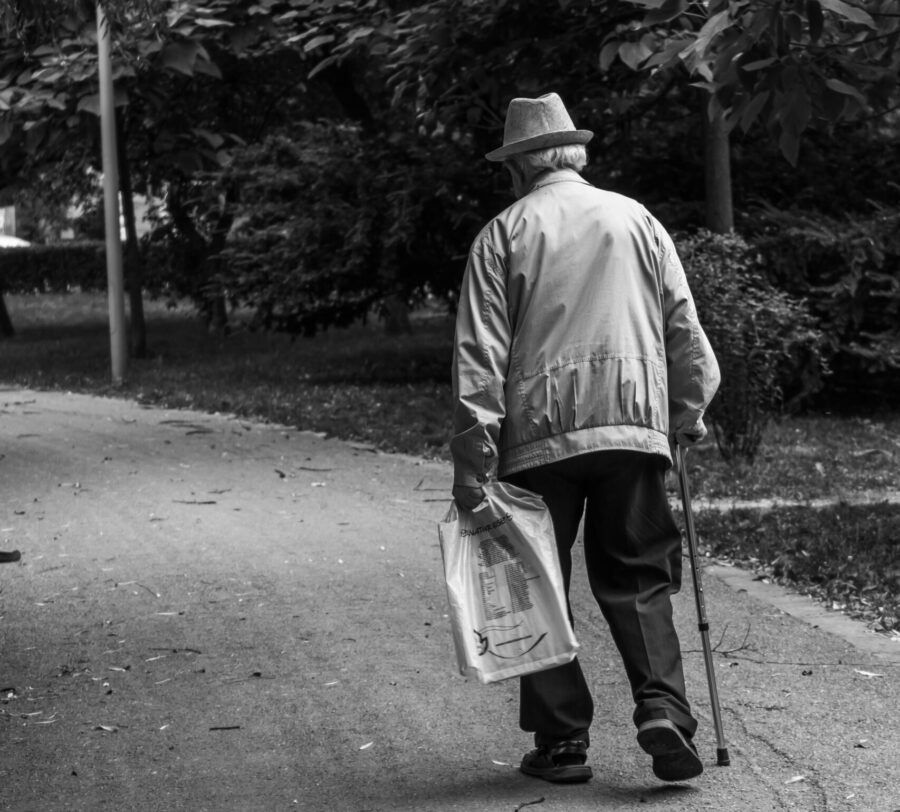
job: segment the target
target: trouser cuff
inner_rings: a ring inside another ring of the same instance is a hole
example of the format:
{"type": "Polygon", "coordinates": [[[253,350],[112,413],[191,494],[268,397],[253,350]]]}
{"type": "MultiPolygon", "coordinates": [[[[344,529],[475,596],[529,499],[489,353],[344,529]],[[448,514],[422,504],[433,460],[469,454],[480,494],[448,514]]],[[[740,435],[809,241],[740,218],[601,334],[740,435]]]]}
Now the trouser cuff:
{"type": "Polygon", "coordinates": [[[666,719],[676,724],[689,739],[693,737],[697,729],[698,725],[697,721],[691,716],[675,710],[666,711],[658,710],[641,712],[636,709],[633,719],[635,726],[638,727],[645,722],[657,719],[666,719]]]}

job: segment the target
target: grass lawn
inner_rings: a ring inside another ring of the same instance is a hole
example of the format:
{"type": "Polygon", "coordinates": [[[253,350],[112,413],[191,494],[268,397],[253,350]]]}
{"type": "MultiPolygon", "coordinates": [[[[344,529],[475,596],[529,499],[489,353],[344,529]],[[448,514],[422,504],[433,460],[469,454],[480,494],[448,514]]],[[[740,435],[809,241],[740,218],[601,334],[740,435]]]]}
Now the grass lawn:
{"type": "MultiPolygon", "coordinates": [[[[105,297],[93,293],[5,297],[17,336],[0,342],[0,382],[33,388],[59,389],[103,395],[131,397],[147,404],[233,413],[372,444],[382,450],[448,460],[451,396],[448,379],[453,323],[438,310],[415,313],[412,336],[388,336],[377,322],[329,332],[311,339],[254,333],[238,327],[227,337],[211,336],[187,308],[146,301],[150,358],[130,361],[126,382],[121,387],[110,384],[109,342],[105,297]]],[[[811,594],[864,619],[883,632],[900,628],[900,504],[819,508],[807,506],[762,510],[702,511],[696,524],[706,551],[811,594]]],[[[861,417],[817,415],[781,419],[770,426],[755,464],[727,463],[710,440],[687,456],[694,499],[851,500],[900,489],[900,413],[861,417]]]]}

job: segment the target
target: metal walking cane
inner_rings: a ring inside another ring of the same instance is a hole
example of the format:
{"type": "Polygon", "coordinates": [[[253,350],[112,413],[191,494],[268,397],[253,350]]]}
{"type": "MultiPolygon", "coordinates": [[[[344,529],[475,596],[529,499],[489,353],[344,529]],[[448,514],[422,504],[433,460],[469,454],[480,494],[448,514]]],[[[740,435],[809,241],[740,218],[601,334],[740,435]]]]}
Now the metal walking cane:
{"type": "Polygon", "coordinates": [[[701,636],[705,664],[717,742],[717,766],[728,766],[730,762],[723,726],[709,634],[709,625],[706,613],[705,601],[698,558],[698,553],[689,488],[684,458],[684,449],[679,445],[675,447],[676,455],[690,563],[693,579],[698,619],[698,626],[701,636]]]}

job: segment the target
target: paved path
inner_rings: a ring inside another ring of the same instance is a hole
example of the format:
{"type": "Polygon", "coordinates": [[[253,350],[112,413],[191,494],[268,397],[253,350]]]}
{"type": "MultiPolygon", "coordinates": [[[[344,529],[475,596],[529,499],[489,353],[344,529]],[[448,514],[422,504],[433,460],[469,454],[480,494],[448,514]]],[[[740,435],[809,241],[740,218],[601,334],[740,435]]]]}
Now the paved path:
{"type": "Polygon", "coordinates": [[[732,767],[715,767],[715,741],[690,589],[675,604],[691,696],[702,725],[697,739],[708,770],[692,785],[663,785],[634,741],[629,694],[619,661],[579,569],[572,591],[585,667],[597,696],[591,760],[596,778],[585,786],[559,787],[525,777],[514,768],[530,741],[516,726],[516,685],[480,686],[455,674],[435,523],[446,510],[450,467],[389,455],[295,431],[216,415],[145,409],[130,402],[54,393],[0,390],[0,550],[21,549],[21,561],[0,566],[0,809],[46,812],[88,810],[290,810],[369,812],[388,810],[575,812],[579,810],[852,810],[885,812],[900,809],[900,646],[866,633],[859,623],[828,631],[821,611],[726,568],[708,569],[705,583],[732,767]]]}

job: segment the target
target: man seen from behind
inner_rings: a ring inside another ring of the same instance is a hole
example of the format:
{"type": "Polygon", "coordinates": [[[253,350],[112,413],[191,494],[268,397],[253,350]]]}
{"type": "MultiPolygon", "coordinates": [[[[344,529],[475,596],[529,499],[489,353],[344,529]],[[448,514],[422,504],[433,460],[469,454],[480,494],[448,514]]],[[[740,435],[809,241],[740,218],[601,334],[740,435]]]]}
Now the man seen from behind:
{"type": "MultiPolygon", "coordinates": [[[[642,205],[626,197],[594,187],[581,177],[591,131],[576,129],[558,94],[538,97],[512,99],[507,112],[503,145],[485,157],[505,164],[517,201],[489,222],[473,241],[460,294],[453,359],[454,409],[454,497],[461,509],[473,509],[483,498],[482,484],[497,477],[541,495],[552,517],[567,593],[572,569],[571,551],[583,516],[584,551],[589,582],[623,660],[632,693],[638,745],[651,756],[654,775],[665,781],[689,780],[704,768],[692,739],[697,727],[686,696],[680,646],[672,618],[671,596],[681,584],[681,537],[668,505],[663,477],[672,463],[671,442],[688,447],[706,436],[703,415],[719,384],[719,367],[698,319],[686,277],[669,234],[642,205]]],[[[522,759],[521,772],[553,782],[581,782],[593,776],[587,757],[594,706],[591,692],[577,658],[570,663],[520,678],[520,726],[534,735],[535,748],[522,759]]]]}

